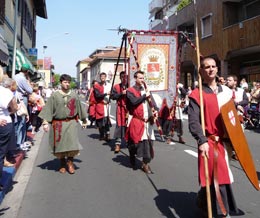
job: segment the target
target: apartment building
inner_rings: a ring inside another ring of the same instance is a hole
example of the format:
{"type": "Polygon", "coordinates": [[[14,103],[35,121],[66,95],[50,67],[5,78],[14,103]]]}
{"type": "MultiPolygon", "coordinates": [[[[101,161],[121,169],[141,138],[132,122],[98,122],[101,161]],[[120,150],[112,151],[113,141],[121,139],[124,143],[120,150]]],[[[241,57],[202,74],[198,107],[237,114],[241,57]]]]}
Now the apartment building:
{"type": "MultiPolygon", "coordinates": [[[[219,67],[219,75],[226,76],[229,74],[236,74],[240,79],[245,78],[250,82],[260,80],[260,0],[196,0],[197,17],[195,13],[195,8],[192,0],[186,2],[190,2],[183,7],[179,7],[185,2],[180,0],[152,0],[149,5],[149,10],[151,22],[150,29],[155,30],[172,30],[183,31],[195,44],[195,19],[197,18],[199,46],[200,52],[204,57],[209,56],[215,58],[219,67]]],[[[196,59],[196,54],[194,50],[184,38],[179,40],[182,46],[182,51],[180,55],[181,61],[181,81],[187,86],[192,86],[193,82],[197,80],[196,59]]]]}
{"type": "MultiPolygon", "coordinates": [[[[35,54],[36,36],[36,20],[37,16],[47,19],[47,14],[45,0],[0,0],[0,53],[1,65],[5,66],[5,69],[11,77],[12,66],[12,62],[14,45],[14,37],[16,33],[16,66],[16,70],[20,70],[21,64],[24,62],[28,62],[32,69],[30,70],[34,71],[34,64],[30,60],[29,51],[33,51],[35,54]],[[16,27],[17,32],[14,31],[16,27]]],[[[38,58],[35,58],[36,63],[38,58]]]]}

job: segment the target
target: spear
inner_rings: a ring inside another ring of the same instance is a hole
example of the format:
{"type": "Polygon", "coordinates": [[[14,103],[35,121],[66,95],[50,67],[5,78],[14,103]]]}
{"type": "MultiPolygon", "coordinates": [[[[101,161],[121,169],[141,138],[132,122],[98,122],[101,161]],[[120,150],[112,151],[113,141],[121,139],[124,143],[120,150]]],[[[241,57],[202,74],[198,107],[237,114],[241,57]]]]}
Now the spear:
{"type": "MultiPolygon", "coordinates": [[[[208,158],[205,154],[204,157],[204,162],[205,172],[206,186],[207,204],[208,218],[212,218],[211,196],[210,191],[209,177],[208,166],[208,158]]],[[[200,68],[200,56],[199,45],[198,30],[197,11],[197,7],[196,0],[194,0],[194,4],[195,22],[195,32],[196,50],[197,66],[198,72],[200,68]]],[[[199,79],[199,89],[200,103],[200,107],[201,123],[202,129],[205,136],[205,131],[204,112],[204,106],[202,92],[202,79],[200,73],[198,73],[199,79]]]]}

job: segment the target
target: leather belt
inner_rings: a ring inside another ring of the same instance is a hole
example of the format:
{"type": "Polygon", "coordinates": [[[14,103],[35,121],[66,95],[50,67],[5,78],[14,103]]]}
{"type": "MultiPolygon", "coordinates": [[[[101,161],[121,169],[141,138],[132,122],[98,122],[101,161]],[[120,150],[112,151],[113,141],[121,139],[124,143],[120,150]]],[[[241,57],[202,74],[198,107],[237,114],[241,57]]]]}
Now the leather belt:
{"type": "Polygon", "coordinates": [[[75,117],[68,117],[64,119],[53,119],[52,122],[63,121],[64,122],[68,122],[72,120],[74,120],[78,121],[78,116],[73,116],[75,117]]]}
{"type": "Polygon", "coordinates": [[[219,187],[218,178],[217,160],[218,158],[218,150],[219,136],[211,135],[208,136],[208,138],[214,141],[214,157],[213,168],[213,172],[214,186],[217,200],[221,210],[223,214],[224,215],[228,214],[227,213],[226,209],[224,205],[223,200],[221,196],[219,187]]]}
{"type": "Polygon", "coordinates": [[[152,116],[147,119],[144,118],[136,115],[132,115],[134,116],[132,117],[142,121],[146,123],[151,121],[153,118],[152,116]]]}

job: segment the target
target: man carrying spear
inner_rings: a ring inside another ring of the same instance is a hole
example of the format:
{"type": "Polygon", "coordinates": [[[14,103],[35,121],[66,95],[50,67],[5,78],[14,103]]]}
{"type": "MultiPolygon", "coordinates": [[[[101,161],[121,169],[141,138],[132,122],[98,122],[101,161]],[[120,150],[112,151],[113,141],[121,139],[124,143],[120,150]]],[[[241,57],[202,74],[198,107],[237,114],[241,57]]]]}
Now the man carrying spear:
{"type": "Polygon", "coordinates": [[[117,84],[114,86],[112,91],[111,98],[112,99],[117,101],[116,114],[116,126],[114,134],[115,142],[115,147],[114,152],[117,153],[120,151],[121,144],[122,142],[122,137],[123,139],[125,135],[126,125],[127,114],[128,112],[126,106],[126,98],[127,80],[127,76],[124,70],[121,72],[120,73],[120,77],[121,83],[117,84]]]}
{"type": "Polygon", "coordinates": [[[199,89],[197,88],[193,90],[189,97],[190,100],[188,108],[189,120],[189,129],[194,138],[197,140],[198,146],[198,165],[199,181],[201,188],[198,194],[198,205],[202,210],[204,217],[207,217],[206,184],[206,174],[203,162],[203,159],[206,155],[208,163],[208,178],[212,195],[212,210],[215,215],[214,217],[230,217],[229,215],[230,211],[238,212],[235,200],[232,193],[231,184],[233,181],[233,176],[230,169],[229,162],[229,158],[227,154],[227,148],[225,142],[225,132],[220,112],[220,107],[229,101],[232,97],[232,91],[227,87],[216,83],[216,77],[218,70],[215,60],[211,58],[206,58],[201,61],[200,72],[203,83],[202,86],[202,94],[204,113],[200,114],[201,106],[199,89]],[[205,125],[205,136],[200,117],[204,115],[205,125]]]}

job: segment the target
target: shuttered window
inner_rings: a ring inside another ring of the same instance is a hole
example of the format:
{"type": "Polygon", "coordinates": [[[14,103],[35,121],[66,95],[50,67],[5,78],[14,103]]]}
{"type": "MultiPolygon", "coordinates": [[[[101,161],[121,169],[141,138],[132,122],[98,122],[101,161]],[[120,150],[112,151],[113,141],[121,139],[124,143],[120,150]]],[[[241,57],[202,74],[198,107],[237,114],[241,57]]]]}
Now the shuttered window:
{"type": "Polygon", "coordinates": [[[201,18],[201,32],[202,38],[204,38],[212,35],[212,14],[209,14],[201,18]]]}

